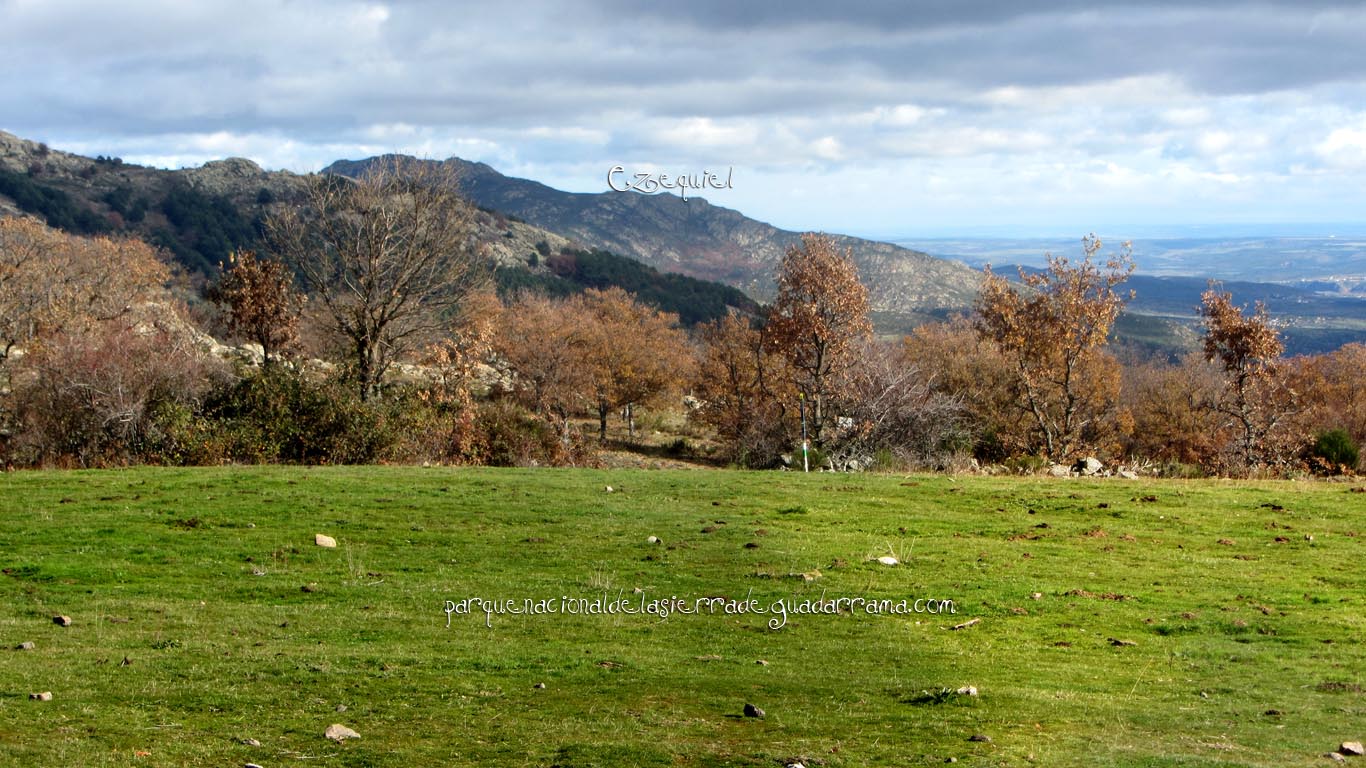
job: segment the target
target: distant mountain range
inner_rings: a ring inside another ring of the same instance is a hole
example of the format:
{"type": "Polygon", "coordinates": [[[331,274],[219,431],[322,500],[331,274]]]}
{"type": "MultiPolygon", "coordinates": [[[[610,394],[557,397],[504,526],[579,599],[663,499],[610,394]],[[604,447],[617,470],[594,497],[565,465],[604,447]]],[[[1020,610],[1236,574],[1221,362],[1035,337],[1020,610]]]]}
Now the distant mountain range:
{"type": "MultiPolygon", "coordinates": [[[[453,158],[443,162],[457,166],[464,194],[482,209],[479,237],[498,266],[502,285],[559,293],[618,284],[695,323],[729,307],[747,312],[773,295],[775,271],[784,253],[800,236],[694,197],[614,192],[587,194],[560,191],[531,180],[507,177],[487,165],[453,158]],[[748,297],[702,281],[715,281],[744,290],[748,297]],[[576,259],[545,259],[545,255],[576,252],[576,259]]],[[[283,171],[267,172],[248,160],[233,157],[191,169],[163,170],[127,164],[116,158],[86,158],[0,132],[0,215],[26,213],[42,216],[52,225],[78,233],[132,233],[168,250],[193,274],[212,275],[233,249],[257,246],[262,217],[299,196],[307,177],[283,171]]],[[[921,246],[956,258],[941,258],[894,244],[834,235],[853,255],[872,302],[875,326],[883,333],[902,333],[925,321],[970,308],[980,283],[980,273],[961,262],[998,261],[1000,273],[1011,263],[1038,263],[1039,243],[1025,240],[941,240],[921,246]]],[[[1352,341],[1366,341],[1366,303],[1359,299],[1361,282],[1320,277],[1317,282],[1286,285],[1247,282],[1227,284],[1239,304],[1265,299],[1284,327],[1291,353],[1323,351],[1352,341]]],[[[1193,348],[1196,305],[1205,279],[1138,275],[1129,283],[1139,294],[1116,329],[1121,338],[1160,352],[1193,348]]],[[[1271,275],[1273,266],[1293,270],[1313,261],[1301,253],[1295,266],[1242,244],[1208,252],[1222,263],[1245,261],[1271,275]]],[[[381,158],[335,162],[324,171],[356,177],[381,158]]],[[[1361,264],[1366,241],[1342,240],[1336,253],[1354,267],[1361,264]]],[[[1079,242],[1060,245],[1056,252],[1075,256],[1079,242]]]]}
{"type": "MultiPolygon", "coordinates": [[[[453,158],[443,162],[457,167],[464,193],[478,205],[510,215],[588,246],[628,256],[660,269],[733,285],[762,300],[773,297],[775,271],[786,249],[799,241],[800,233],[782,230],[694,196],[685,201],[674,195],[645,195],[632,192],[568,193],[534,181],[505,176],[487,165],[453,158]]],[[[841,246],[850,249],[864,284],[868,286],[873,311],[882,316],[884,326],[905,325],[971,305],[978,289],[981,274],[961,264],[895,245],[834,234],[841,246]]],[[[382,157],[357,161],[337,161],[323,171],[356,177],[382,157]]]]}

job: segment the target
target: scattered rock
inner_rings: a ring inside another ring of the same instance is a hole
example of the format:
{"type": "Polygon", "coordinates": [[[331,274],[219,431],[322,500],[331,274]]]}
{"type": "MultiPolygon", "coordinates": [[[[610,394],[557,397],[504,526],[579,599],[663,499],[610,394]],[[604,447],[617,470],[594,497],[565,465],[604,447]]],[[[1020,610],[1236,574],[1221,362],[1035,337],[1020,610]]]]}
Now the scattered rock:
{"type": "Polygon", "coordinates": [[[30,700],[41,701],[51,701],[53,698],[53,694],[49,691],[45,691],[38,693],[31,693],[29,697],[30,700]]]}
{"type": "Polygon", "coordinates": [[[659,544],[662,541],[656,536],[652,535],[648,536],[646,540],[648,544],[655,545],[659,544]]]}
{"type": "Polygon", "coordinates": [[[243,768],[262,768],[260,765],[253,763],[246,763],[243,768]]]}
{"type": "Polygon", "coordinates": [[[1093,476],[1099,474],[1104,468],[1104,464],[1094,457],[1088,457],[1078,460],[1073,466],[1072,470],[1077,473],[1086,476],[1093,476]]]}
{"type": "Polygon", "coordinates": [[[1270,717],[1278,717],[1284,714],[1281,710],[1275,709],[1267,709],[1262,715],[1270,717]]]}
{"type": "Polygon", "coordinates": [[[1135,480],[1139,479],[1139,475],[1132,470],[1124,469],[1117,473],[1118,476],[1124,479],[1135,480]]]}
{"type": "Polygon", "coordinates": [[[950,757],[946,758],[944,762],[952,764],[953,763],[957,763],[958,759],[955,757],[950,757]]]}
{"type": "Polygon", "coordinates": [[[988,736],[984,734],[974,734],[968,738],[968,742],[985,743],[992,743],[992,739],[988,736]]]}
{"type": "Polygon", "coordinates": [[[70,617],[63,615],[56,615],[52,620],[54,624],[64,627],[68,627],[72,625],[72,620],[70,617]]]}
{"type": "Polygon", "coordinates": [[[26,651],[29,650],[34,650],[36,646],[32,641],[26,641],[22,642],[16,646],[16,650],[26,651]]]}
{"type": "Polygon", "coordinates": [[[710,534],[720,529],[717,525],[708,525],[701,529],[701,533],[706,534],[710,534]]]}
{"type": "Polygon", "coordinates": [[[539,682],[535,684],[534,683],[533,688],[535,689],[542,690],[548,688],[544,682],[539,682]]]}
{"type": "Polygon", "coordinates": [[[1325,757],[1336,762],[1345,762],[1346,759],[1344,755],[1335,752],[1325,754],[1325,757]]]}
{"type": "Polygon", "coordinates": [[[760,544],[756,542],[748,542],[742,546],[746,549],[756,549],[760,547],[760,544]]]}
{"type": "Polygon", "coordinates": [[[766,666],[770,663],[763,659],[758,659],[755,663],[760,666],[766,666]]]}
{"type": "Polygon", "coordinates": [[[1236,541],[1226,538],[1222,538],[1217,541],[1218,544],[1226,546],[1234,546],[1236,541]]]}
{"type": "Polygon", "coordinates": [[[643,594],[644,590],[640,587],[637,587],[633,588],[632,593],[636,595],[643,594]]]}
{"type": "Polygon", "coordinates": [[[315,544],[320,547],[329,548],[337,548],[337,542],[335,538],[319,533],[315,535],[315,544]]]}
{"type": "Polygon", "coordinates": [[[954,692],[958,695],[974,697],[978,695],[978,689],[974,686],[964,686],[959,688],[954,692]]]}
{"type": "Polygon", "coordinates": [[[348,727],[340,724],[331,724],[325,731],[324,736],[329,739],[339,742],[349,739],[353,739],[360,738],[360,734],[348,727]]]}
{"type": "Polygon", "coordinates": [[[979,618],[975,618],[951,627],[952,630],[960,630],[968,628],[980,623],[981,619],[979,618]]]}
{"type": "Polygon", "coordinates": [[[334,709],[335,712],[340,713],[346,712],[348,708],[345,704],[338,704],[334,709]]]}
{"type": "Polygon", "coordinates": [[[612,493],[614,492],[614,488],[612,486],[608,485],[603,489],[607,493],[612,493]]]}
{"type": "Polygon", "coordinates": [[[891,566],[895,566],[899,564],[899,560],[891,555],[887,556],[882,556],[876,559],[878,562],[884,565],[891,566]]]}
{"type": "Polygon", "coordinates": [[[804,764],[800,762],[794,762],[786,765],[785,768],[807,768],[804,764]]]}
{"type": "Polygon", "coordinates": [[[248,737],[240,739],[240,743],[247,746],[254,747],[260,747],[261,743],[257,739],[248,737]]]}
{"type": "Polygon", "coordinates": [[[1043,596],[1041,592],[1035,592],[1030,595],[1030,600],[1041,600],[1043,596]]]}
{"type": "Polygon", "coordinates": [[[1065,465],[1055,463],[1051,465],[1048,471],[1048,475],[1059,478],[1071,476],[1071,471],[1069,467],[1065,465]]]}
{"type": "Polygon", "coordinates": [[[311,584],[306,584],[301,587],[301,591],[305,593],[313,593],[318,591],[318,587],[316,583],[309,583],[311,584]]]}
{"type": "Polygon", "coordinates": [[[1113,646],[1120,647],[1133,647],[1138,645],[1137,642],[1129,640],[1113,638],[1108,638],[1108,642],[1113,646]]]}
{"type": "Polygon", "coordinates": [[[1353,742],[1343,742],[1340,746],[1338,751],[1344,755],[1355,756],[1361,756],[1366,755],[1366,750],[1363,749],[1363,743],[1355,741],[1353,742]]]}
{"type": "Polygon", "coordinates": [[[764,710],[750,703],[745,703],[743,710],[743,714],[745,717],[762,719],[765,718],[766,714],[764,710]]]}

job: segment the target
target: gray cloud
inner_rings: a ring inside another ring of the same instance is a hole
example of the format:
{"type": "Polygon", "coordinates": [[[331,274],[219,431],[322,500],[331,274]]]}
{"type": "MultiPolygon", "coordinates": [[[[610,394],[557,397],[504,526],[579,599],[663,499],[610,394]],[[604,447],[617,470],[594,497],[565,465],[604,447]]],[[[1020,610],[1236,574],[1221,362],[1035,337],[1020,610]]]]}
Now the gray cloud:
{"type": "MultiPolygon", "coordinates": [[[[878,196],[895,181],[905,208],[947,216],[949,201],[974,215],[1045,215],[1064,209],[1190,210],[1195,201],[1213,216],[1274,209],[1323,210],[1320,200],[1349,191],[1335,209],[1349,211],[1366,167],[1366,11],[1356,3],[1151,0],[1140,5],[1104,2],[863,2],[852,8],[824,2],[737,3],[714,0],[648,5],[616,0],[512,4],[282,0],[171,4],[142,0],[113,4],[66,0],[1,0],[0,127],[54,144],[160,163],[194,163],[236,152],[269,165],[313,169],[338,156],[398,149],[436,156],[458,153],[576,188],[601,188],[597,167],[619,162],[683,165],[731,163],[747,169],[750,189],[723,201],[772,218],[894,216],[896,207],[878,196]]],[[[838,218],[808,224],[840,228],[838,218]]]]}

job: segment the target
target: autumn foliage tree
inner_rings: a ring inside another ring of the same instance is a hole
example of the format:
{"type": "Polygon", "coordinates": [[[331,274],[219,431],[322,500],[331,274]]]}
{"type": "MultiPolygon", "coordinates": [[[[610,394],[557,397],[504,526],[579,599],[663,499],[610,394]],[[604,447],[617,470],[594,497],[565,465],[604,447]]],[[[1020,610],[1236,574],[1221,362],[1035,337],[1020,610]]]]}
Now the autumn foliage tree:
{"type": "Polygon", "coordinates": [[[849,250],[841,250],[833,238],[820,234],[804,234],[800,244],[788,247],[779,269],[776,299],[768,318],[766,341],[789,362],[794,387],[810,404],[809,420],[812,438],[819,447],[823,442],[831,404],[840,396],[844,376],[857,361],[856,352],[859,342],[871,336],[867,290],[860,281],[849,250]]]}
{"type": "Polygon", "coordinates": [[[1287,418],[1295,409],[1293,393],[1282,382],[1280,357],[1285,347],[1263,304],[1258,303],[1253,313],[1247,315],[1243,308],[1234,305],[1231,294],[1219,291],[1213,284],[1202,296],[1201,317],[1204,328],[1203,347],[1205,360],[1220,363],[1228,383],[1224,393],[1215,404],[1216,409],[1232,421],[1237,434],[1236,442],[1237,458],[1242,468],[1251,468],[1279,462],[1286,454],[1285,435],[1278,434],[1287,418]]]}
{"type": "Polygon", "coordinates": [[[6,359],[14,347],[25,345],[43,336],[63,332],[79,333],[86,328],[131,314],[140,303],[165,298],[164,289],[170,270],[149,245],[137,240],[73,236],[54,229],[30,217],[0,217],[0,363],[6,359]]]}
{"type": "Polygon", "coordinates": [[[252,251],[242,251],[232,254],[226,273],[218,285],[218,297],[228,308],[230,325],[234,331],[263,348],[263,367],[269,367],[273,357],[285,350],[296,341],[301,298],[294,288],[293,278],[284,264],[278,260],[258,258],[252,251]]]}
{"type": "Polygon", "coordinates": [[[722,459],[755,469],[771,466],[790,445],[789,425],[785,404],[795,401],[796,395],[785,359],[765,344],[761,331],[755,328],[749,319],[738,315],[730,315],[699,327],[700,353],[693,391],[697,406],[689,418],[714,428],[722,446],[722,459]]]}
{"type": "Polygon", "coordinates": [[[396,359],[440,337],[467,296],[488,283],[488,271],[473,242],[475,209],[457,193],[457,179],[449,166],[394,159],[373,167],[358,181],[328,174],[311,178],[302,206],[289,208],[267,221],[267,239],[273,253],[299,272],[326,325],[346,343],[348,361],[362,401],[378,393],[386,371],[396,359]]]}
{"type": "Polygon", "coordinates": [[[1034,273],[1020,272],[1021,287],[1016,287],[987,268],[983,286],[975,306],[977,314],[976,329],[981,338],[993,342],[1011,363],[1018,406],[1028,415],[1038,435],[1034,448],[1055,461],[1073,457],[1088,441],[1088,433],[1102,428],[1119,392],[1119,365],[1104,351],[1109,332],[1126,299],[1117,289],[1134,270],[1127,244],[1119,254],[1097,263],[1103,242],[1093,234],[1083,239],[1084,258],[1079,262],[1048,254],[1046,270],[1034,273]]]}
{"type": "Polygon", "coordinates": [[[599,420],[599,440],[606,442],[608,417],[616,409],[624,409],[629,435],[634,437],[634,407],[648,401],[688,380],[693,363],[685,334],[679,329],[677,316],[661,312],[638,302],[621,288],[614,287],[603,290],[591,289],[569,301],[582,308],[576,312],[587,321],[583,327],[586,342],[582,348],[593,379],[592,397],[599,420]]]}

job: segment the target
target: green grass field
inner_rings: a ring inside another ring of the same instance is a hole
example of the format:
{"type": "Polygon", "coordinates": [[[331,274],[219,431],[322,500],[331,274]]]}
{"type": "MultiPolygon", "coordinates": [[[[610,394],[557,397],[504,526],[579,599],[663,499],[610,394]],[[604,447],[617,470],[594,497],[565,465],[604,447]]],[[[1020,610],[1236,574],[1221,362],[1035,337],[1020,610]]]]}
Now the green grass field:
{"type": "Polygon", "coordinates": [[[1326,764],[1323,754],[1366,733],[1366,495],[1335,483],[1141,482],[767,473],[373,468],[228,468],[7,474],[0,477],[0,763],[9,766],[774,766],[799,761],[808,766],[1012,765],[1068,766],[1282,766],[1326,764]],[[446,601],[603,598],[637,606],[675,597],[693,607],[703,597],[799,606],[836,598],[952,600],[957,613],[788,615],[782,629],[769,629],[774,614],[710,612],[691,614],[446,614],[446,601]],[[332,722],[355,728],[362,738],[335,744],[322,735],[332,722]],[[763,720],[741,716],[747,702],[767,711],[763,720]],[[314,545],[318,532],[337,538],[335,550],[314,545]]]}

